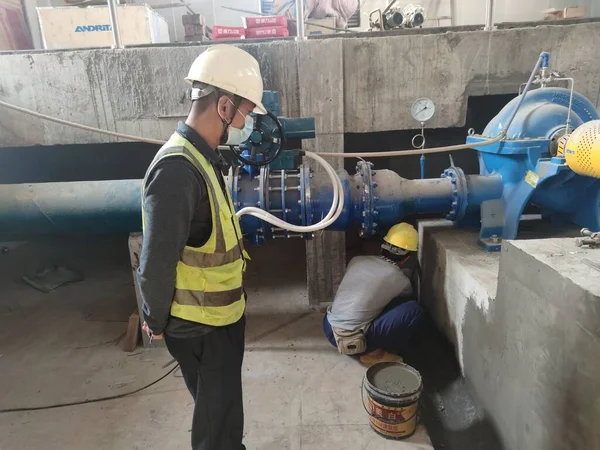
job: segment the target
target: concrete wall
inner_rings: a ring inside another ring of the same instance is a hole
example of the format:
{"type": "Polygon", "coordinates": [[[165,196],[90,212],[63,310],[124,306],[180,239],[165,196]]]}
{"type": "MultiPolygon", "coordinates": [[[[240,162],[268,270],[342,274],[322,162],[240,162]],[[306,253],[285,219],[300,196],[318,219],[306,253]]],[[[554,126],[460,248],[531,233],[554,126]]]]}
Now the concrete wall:
{"type": "Polygon", "coordinates": [[[600,448],[600,432],[597,427],[600,416],[600,388],[598,384],[600,341],[600,272],[586,264],[585,260],[600,264],[598,251],[575,248],[573,238],[547,239],[532,239],[504,242],[500,254],[485,253],[474,244],[478,232],[426,225],[422,228],[422,262],[424,278],[422,299],[430,310],[437,324],[454,345],[464,374],[485,411],[497,428],[507,450],[560,450],[600,448]]]}
{"type": "MultiPolygon", "coordinates": [[[[314,109],[318,129],[325,133],[372,132],[416,128],[409,112],[410,105],[418,96],[429,96],[436,104],[436,116],[427,124],[434,129],[464,125],[468,96],[515,92],[528,75],[540,50],[552,51],[552,68],[575,77],[577,90],[597,104],[600,91],[600,59],[592,57],[600,44],[600,22],[567,26],[550,26],[509,30],[396,35],[372,38],[335,38],[307,42],[279,41],[241,45],[258,58],[263,70],[266,88],[281,91],[282,112],[291,117],[309,111],[301,108],[300,101],[315,87],[339,80],[340,103],[327,103],[336,106],[337,118],[321,109],[314,109]],[[331,72],[320,70],[326,60],[340,61],[342,69],[331,72]]],[[[185,46],[66,52],[0,54],[0,99],[58,117],[111,130],[166,140],[177,120],[187,113],[186,86],[182,79],[193,59],[203,50],[202,46],[185,46]]],[[[3,111],[0,117],[0,146],[102,142],[112,142],[111,138],[27,118],[21,114],[3,111]]]]}

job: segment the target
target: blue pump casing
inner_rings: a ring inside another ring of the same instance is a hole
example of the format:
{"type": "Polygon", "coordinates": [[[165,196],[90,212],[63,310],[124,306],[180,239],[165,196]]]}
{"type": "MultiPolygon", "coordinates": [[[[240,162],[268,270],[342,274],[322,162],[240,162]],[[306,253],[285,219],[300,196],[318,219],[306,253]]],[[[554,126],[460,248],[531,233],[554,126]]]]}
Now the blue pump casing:
{"type": "MultiPolygon", "coordinates": [[[[564,132],[569,108],[570,91],[562,88],[541,88],[528,93],[507,132],[506,138],[496,143],[478,148],[481,175],[499,175],[503,185],[501,197],[489,200],[481,205],[481,229],[479,243],[488,250],[499,250],[501,238],[516,239],[520,219],[526,204],[531,203],[540,208],[542,216],[556,223],[575,223],[591,229],[599,229],[598,197],[600,186],[600,180],[578,175],[571,171],[562,158],[552,157],[552,147],[557,139],[564,132]]],[[[572,99],[571,127],[575,128],[588,121],[598,119],[599,115],[589,100],[575,92],[572,99]]],[[[515,98],[487,125],[482,136],[468,136],[467,143],[479,142],[499,134],[516,106],[519,98],[515,98]]]]}

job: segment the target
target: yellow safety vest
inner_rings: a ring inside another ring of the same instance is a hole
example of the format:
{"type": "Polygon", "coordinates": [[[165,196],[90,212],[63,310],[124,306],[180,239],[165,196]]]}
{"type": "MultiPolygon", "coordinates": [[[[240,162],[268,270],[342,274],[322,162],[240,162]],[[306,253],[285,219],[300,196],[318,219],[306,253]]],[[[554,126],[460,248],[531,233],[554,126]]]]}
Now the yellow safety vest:
{"type": "Polygon", "coordinates": [[[237,322],[243,315],[245,308],[245,296],[242,285],[246,262],[249,258],[243,246],[241,230],[228,189],[222,189],[214,169],[209,161],[188,141],[176,132],[158,152],[146,173],[142,190],[142,221],[144,226],[143,198],[148,177],[159,162],[165,158],[176,156],[184,157],[194,165],[206,183],[209,195],[212,223],[212,231],[206,243],[200,247],[185,246],[181,254],[177,267],[175,289],[171,307],[171,315],[187,320],[214,326],[224,326],[237,322]]]}

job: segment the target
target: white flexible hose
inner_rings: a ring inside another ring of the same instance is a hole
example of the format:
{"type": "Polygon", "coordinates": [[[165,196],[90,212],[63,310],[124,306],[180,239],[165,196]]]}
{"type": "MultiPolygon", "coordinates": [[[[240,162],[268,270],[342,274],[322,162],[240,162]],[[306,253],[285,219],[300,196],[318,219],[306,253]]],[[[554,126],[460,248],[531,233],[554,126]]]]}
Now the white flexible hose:
{"type": "Polygon", "coordinates": [[[328,213],[322,220],[315,224],[307,226],[302,226],[290,224],[262,209],[255,207],[245,207],[236,213],[238,217],[246,214],[251,215],[267,222],[273,225],[289,231],[301,233],[307,233],[321,230],[326,228],[337,220],[344,208],[344,193],[343,186],[339,177],[331,165],[317,154],[312,152],[306,152],[306,156],[313,159],[322,165],[329,175],[333,188],[333,201],[330,209],[328,213]]]}
{"type": "Polygon", "coordinates": [[[53,117],[12,104],[0,100],[0,106],[46,120],[73,127],[89,131],[124,139],[126,140],[143,142],[152,144],[163,145],[166,141],[145,138],[101,129],[53,117]]]}
{"type": "Polygon", "coordinates": [[[501,140],[505,137],[505,133],[503,132],[497,136],[481,142],[448,146],[440,147],[436,147],[425,149],[395,150],[391,151],[369,152],[341,153],[335,153],[319,152],[319,155],[326,157],[360,158],[369,158],[386,157],[405,156],[447,152],[466,149],[470,149],[488,145],[495,143],[501,140]]]}
{"type": "MultiPolygon", "coordinates": [[[[446,152],[479,147],[491,144],[499,141],[505,137],[506,128],[497,136],[488,140],[470,144],[464,144],[441,147],[437,147],[426,149],[420,149],[400,150],[377,152],[337,153],[319,152],[318,155],[326,157],[357,158],[391,157],[398,156],[406,156],[446,152]]],[[[162,145],[167,141],[146,138],[105,130],[57,118],[37,112],[9,103],[0,100],[0,106],[46,120],[81,129],[120,138],[127,140],[153,144],[162,145]]],[[[307,155],[314,152],[305,151],[307,155]]]]}

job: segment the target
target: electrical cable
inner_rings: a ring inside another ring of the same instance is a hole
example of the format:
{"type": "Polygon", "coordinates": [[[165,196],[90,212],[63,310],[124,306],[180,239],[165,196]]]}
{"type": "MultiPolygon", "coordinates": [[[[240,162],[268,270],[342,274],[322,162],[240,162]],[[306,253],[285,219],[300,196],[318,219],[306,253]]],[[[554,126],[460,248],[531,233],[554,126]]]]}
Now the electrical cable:
{"type": "Polygon", "coordinates": [[[166,373],[154,381],[144,386],[129,392],[120,394],[92,399],[87,399],[82,401],[78,401],[63,403],[34,407],[12,408],[0,409],[0,414],[6,413],[27,412],[46,410],[92,403],[96,403],[111,400],[122,398],[138,393],[158,383],[174,372],[179,367],[178,363],[166,373]]]}
{"type": "MultiPolygon", "coordinates": [[[[488,140],[477,143],[456,145],[441,147],[437,147],[421,150],[416,150],[412,149],[377,152],[339,153],[318,152],[319,155],[326,157],[357,158],[389,157],[396,156],[405,156],[435,153],[439,153],[472,148],[488,145],[497,142],[505,137],[504,131],[497,136],[488,140]]],[[[0,100],[0,106],[36,117],[68,126],[120,138],[131,141],[143,142],[152,144],[163,145],[167,141],[146,138],[109,131],[57,118],[37,112],[0,100]]],[[[315,154],[315,152],[305,151],[307,155],[310,153],[315,154]]],[[[526,89],[523,94],[526,93],[526,89]]]]}

